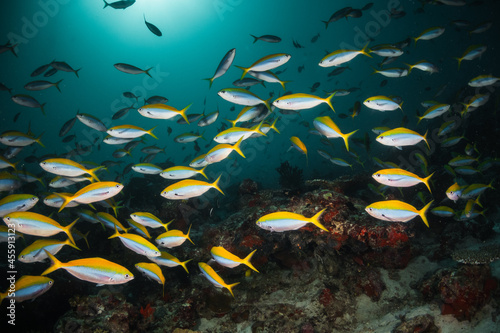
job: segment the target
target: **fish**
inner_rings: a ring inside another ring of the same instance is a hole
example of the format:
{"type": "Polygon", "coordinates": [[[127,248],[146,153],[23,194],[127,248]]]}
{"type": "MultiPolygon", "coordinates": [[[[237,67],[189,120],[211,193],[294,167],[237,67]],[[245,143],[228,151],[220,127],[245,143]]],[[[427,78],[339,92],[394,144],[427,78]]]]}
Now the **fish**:
{"type": "Polygon", "coordinates": [[[47,277],[41,276],[36,276],[24,275],[16,281],[14,285],[9,288],[5,293],[0,293],[0,304],[2,303],[3,299],[7,298],[11,299],[11,303],[18,302],[20,303],[27,300],[33,300],[48,291],[54,284],[54,280],[47,277]]]}
{"type": "Polygon", "coordinates": [[[153,24],[149,22],[147,22],[145,18],[145,14],[143,14],[144,21],[148,29],[155,35],[160,37],[162,36],[162,32],[153,24]]]}
{"type": "Polygon", "coordinates": [[[422,60],[412,65],[410,64],[405,64],[409,67],[408,71],[408,75],[413,69],[414,68],[416,68],[422,71],[428,72],[432,74],[438,72],[439,72],[439,68],[435,65],[425,60],[422,60]]]}
{"type": "Polygon", "coordinates": [[[382,184],[394,187],[410,187],[415,185],[419,183],[424,183],[427,187],[432,194],[432,192],[429,183],[430,179],[434,173],[424,178],[419,177],[415,174],[405,170],[397,168],[390,168],[377,171],[372,176],[376,181],[382,184]]]}
{"type": "Polygon", "coordinates": [[[403,146],[409,146],[414,145],[423,140],[427,145],[430,150],[430,146],[427,140],[427,131],[423,136],[413,131],[403,127],[399,127],[385,132],[376,137],[376,141],[384,145],[391,146],[395,147],[401,150],[403,146]]]}
{"type": "Polygon", "coordinates": [[[59,210],[59,212],[63,210],[70,202],[75,201],[79,203],[87,204],[99,201],[105,200],[114,196],[120,192],[125,187],[121,184],[116,182],[95,182],[84,187],[71,196],[67,196],[62,194],[58,194],[64,201],[59,210]]]}
{"type": "Polygon", "coordinates": [[[0,199],[0,217],[3,217],[13,212],[23,211],[27,211],[34,207],[39,200],[37,196],[30,194],[12,194],[0,199]]]}
{"type": "Polygon", "coordinates": [[[78,218],[68,225],[64,227],[54,220],[41,214],[27,211],[15,211],[4,216],[3,219],[7,226],[14,226],[16,231],[29,235],[46,237],[55,235],[61,232],[66,234],[73,244],[75,244],[71,231],[72,228],[78,220],[78,218]]]}
{"type": "Polygon", "coordinates": [[[239,284],[239,282],[234,283],[229,285],[225,283],[223,279],[214,271],[212,267],[205,263],[199,261],[198,265],[202,273],[215,287],[220,288],[224,288],[228,289],[232,296],[234,297],[233,293],[232,288],[239,284]]]}
{"type": "Polygon", "coordinates": [[[129,110],[133,109],[134,108],[134,104],[131,105],[131,106],[123,108],[114,113],[112,117],[112,120],[116,120],[121,118],[127,114],[129,110]]]}
{"type": "Polygon", "coordinates": [[[445,28],[441,27],[432,27],[425,30],[418,36],[413,38],[416,44],[418,40],[430,40],[436,38],[440,36],[445,32],[445,28]]]}
{"type": "Polygon", "coordinates": [[[150,260],[161,266],[174,267],[178,266],[182,266],[185,271],[189,274],[186,264],[192,260],[192,259],[182,262],[178,259],[172,255],[164,251],[161,251],[161,256],[157,257],[153,257],[147,258],[150,260]]]}
{"type": "Polygon", "coordinates": [[[57,61],[52,61],[50,64],[52,67],[58,71],[71,72],[75,73],[76,76],[79,77],[78,73],[81,69],[81,68],[77,70],[73,69],[70,65],[65,62],[57,61]]]}
{"type": "Polygon", "coordinates": [[[465,199],[469,199],[480,196],[481,194],[489,188],[494,190],[495,188],[491,185],[493,184],[493,180],[488,184],[473,184],[466,187],[462,190],[460,198],[465,199]]]}
{"type": "Polygon", "coordinates": [[[321,22],[325,23],[325,29],[328,29],[328,25],[331,23],[335,22],[345,17],[353,8],[351,7],[345,7],[343,8],[338,10],[331,15],[328,21],[323,21],[321,22]]]}
{"type": "Polygon", "coordinates": [[[31,77],[35,77],[40,75],[44,72],[51,66],[50,62],[49,64],[42,65],[33,71],[30,75],[31,77]]]}
{"type": "Polygon", "coordinates": [[[228,144],[219,144],[213,148],[207,153],[205,155],[205,160],[209,164],[213,164],[221,161],[227,158],[232,151],[236,151],[238,154],[244,158],[246,158],[240,148],[240,145],[244,138],[243,136],[232,146],[228,144]]]}
{"type": "Polygon", "coordinates": [[[113,65],[116,69],[122,72],[135,75],[144,73],[150,77],[151,77],[150,73],[149,72],[152,68],[153,67],[143,70],[133,65],[122,63],[117,63],[113,65]]]}
{"type": "Polygon", "coordinates": [[[161,192],[161,196],[173,200],[183,200],[200,196],[209,190],[209,189],[214,188],[224,195],[223,191],[222,191],[219,186],[221,175],[212,183],[208,183],[203,181],[192,180],[188,179],[182,180],[167,187],[161,192]]]}
{"type": "Polygon", "coordinates": [[[140,163],[132,166],[132,169],[137,172],[143,174],[148,174],[155,175],[160,174],[163,170],[162,168],[156,165],[149,163],[140,163]]]}
{"type": "MultiPolygon", "coordinates": [[[[263,71],[259,72],[255,71],[249,71],[248,74],[260,80],[271,83],[278,83],[282,86],[284,91],[286,90],[285,84],[291,82],[292,81],[283,81],[278,78],[275,74],[270,71],[263,71]]],[[[262,83],[264,86],[263,82],[262,83]]]]}
{"type": "Polygon", "coordinates": [[[378,45],[370,48],[370,49],[369,53],[373,53],[379,56],[386,57],[397,57],[401,56],[404,52],[399,48],[392,45],[386,44],[381,44],[383,45],[378,45]]]}
{"type": "Polygon", "coordinates": [[[75,177],[87,174],[91,175],[94,180],[99,181],[99,179],[96,174],[97,171],[103,168],[103,166],[99,166],[95,168],[91,169],[86,168],[80,164],[71,160],[63,158],[56,158],[52,159],[48,159],[40,162],[40,166],[46,171],[57,175],[71,177],[75,177]]]}
{"type": "Polygon", "coordinates": [[[432,209],[431,208],[431,213],[432,213],[437,216],[442,217],[451,217],[455,215],[455,211],[451,208],[446,206],[440,206],[432,209]]]}
{"type": "Polygon", "coordinates": [[[461,196],[463,191],[467,186],[461,186],[457,183],[455,183],[449,187],[445,192],[445,193],[449,199],[453,201],[457,201],[461,196]]]}
{"type": "Polygon", "coordinates": [[[419,124],[422,119],[432,119],[440,116],[447,112],[450,109],[451,105],[447,104],[437,104],[430,107],[426,110],[422,116],[417,116],[418,120],[417,124],[419,124]]]}
{"type": "Polygon", "coordinates": [[[153,138],[158,139],[152,132],[157,126],[155,126],[149,130],[145,130],[139,127],[132,125],[122,125],[118,126],[115,126],[108,129],[107,132],[109,135],[120,138],[137,138],[142,136],[146,134],[148,134],[153,137],[153,138]]]}
{"type": "Polygon", "coordinates": [[[241,66],[235,66],[243,71],[241,78],[242,80],[249,71],[260,72],[271,70],[280,66],[284,64],[290,60],[291,55],[283,53],[278,53],[276,54],[272,54],[264,57],[254,62],[251,66],[246,68],[241,66]]]}
{"type": "Polygon", "coordinates": [[[219,133],[215,136],[213,140],[219,143],[223,143],[232,144],[238,142],[240,139],[245,140],[249,138],[255,134],[266,136],[266,135],[261,129],[263,122],[262,122],[254,129],[250,128],[232,127],[219,133]]]}
{"type": "Polygon", "coordinates": [[[329,232],[329,230],[322,225],[320,221],[321,216],[326,210],[326,208],[316,213],[312,218],[307,218],[302,215],[290,212],[277,212],[265,215],[259,218],[256,223],[260,228],[274,232],[281,232],[300,229],[307,224],[310,223],[323,230],[329,232]]]}
{"type": "Polygon", "coordinates": [[[472,87],[483,87],[495,84],[496,82],[500,80],[500,77],[495,77],[491,75],[481,75],[476,77],[469,81],[468,85],[472,87]]]}
{"type": "Polygon", "coordinates": [[[104,1],[104,5],[103,9],[109,6],[115,9],[125,9],[133,5],[136,1],[137,0],[123,0],[117,1],[110,3],[106,2],[106,0],[102,0],[104,1]]]}
{"type": "Polygon", "coordinates": [[[186,107],[180,110],[168,105],[161,103],[153,104],[144,105],[136,110],[143,116],[147,118],[156,119],[164,119],[164,120],[172,118],[179,115],[189,124],[189,120],[185,112],[190,108],[192,104],[187,105],[186,107]]]}
{"type": "Polygon", "coordinates": [[[141,262],[136,264],[135,265],[136,269],[145,275],[147,278],[157,282],[162,285],[163,290],[162,295],[164,295],[164,292],[165,278],[160,267],[155,263],[147,263],[141,262]]]}
{"type": "Polygon", "coordinates": [[[123,245],[138,254],[150,257],[155,257],[160,256],[160,252],[158,248],[154,245],[141,236],[139,235],[127,233],[120,234],[117,227],[115,223],[115,233],[107,239],[119,238],[123,245]]]}
{"type": "Polygon", "coordinates": [[[332,157],[331,159],[330,157],[330,162],[337,165],[345,167],[350,167],[352,170],[352,165],[350,164],[346,161],[340,158],[336,158],[332,157]]]}
{"type": "Polygon", "coordinates": [[[47,254],[53,264],[41,274],[43,276],[51,273],[59,269],[63,269],[80,280],[98,284],[95,286],[124,284],[134,279],[134,275],[126,268],[118,264],[99,257],[79,259],[70,261],[66,263],[61,262],[54,256],[47,251],[47,254]]]}
{"type": "Polygon", "coordinates": [[[408,75],[410,71],[404,68],[388,68],[386,69],[380,70],[374,69],[373,75],[374,74],[380,74],[386,77],[395,78],[404,77],[408,75]]]}
{"type": "Polygon", "coordinates": [[[305,154],[307,163],[308,163],[307,149],[305,145],[298,137],[294,136],[293,135],[290,139],[290,140],[292,144],[291,148],[295,148],[295,149],[303,154],[305,154]]]}
{"type": "Polygon", "coordinates": [[[95,214],[95,216],[100,224],[101,223],[104,227],[105,227],[111,230],[115,231],[115,229],[125,232],[126,232],[130,229],[129,228],[125,228],[117,219],[110,214],[105,212],[99,212],[95,214]]]}
{"type": "Polygon", "coordinates": [[[427,219],[426,214],[433,202],[432,200],[420,210],[418,210],[413,206],[401,201],[397,200],[389,200],[383,201],[376,202],[366,207],[365,210],[368,214],[378,219],[391,222],[407,222],[417,216],[420,216],[427,227],[430,227],[427,219]]]}
{"type": "Polygon", "coordinates": [[[244,89],[238,88],[227,88],[219,91],[218,95],[229,102],[241,105],[250,106],[254,106],[260,104],[265,104],[268,109],[271,109],[268,100],[263,100],[256,95],[244,89]]]}
{"type": "Polygon", "coordinates": [[[308,94],[299,93],[287,95],[280,97],[273,102],[274,106],[280,109],[287,110],[300,110],[309,109],[317,106],[325,102],[335,113],[335,111],[331,102],[332,99],[335,95],[335,91],[326,98],[323,98],[308,94]]]}
{"type": "Polygon", "coordinates": [[[250,78],[246,77],[246,78],[235,80],[233,83],[233,85],[237,87],[241,87],[245,88],[254,86],[260,84],[265,87],[265,85],[264,81],[256,79],[257,78],[250,78]]]}
{"type": "Polygon", "coordinates": [[[313,120],[313,126],[323,135],[327,138],[336,138],[340,137],[344,140],[347,151],[349,151],[349,147],[348,138],[359,130],[356,130],[346,134],[343,134],[338,127],[332,120],[329,116],[322,117],[318,117],[313,120]]]}
{"type": "Polygon", "coordinates": [[[189,133],[184,133],[179,135],[174,138],[174,141],[178,143],[187,143],[194,142],[200,138],[204,140],[206,139],[201,135],[198,133],[193,133],[187,132],[189,133]]]}
{"type": "Polygon", "coordinates": [[[371,58],[372,56],[366,52],[368,45],[367,43],[361,50],[338,50],[331,53],[322,58],[318,65],[321,67],[327,67],[338,66],[345,63],[350,61],[356,57],[357,55],[362,54],[371,58]]]}
{"type": "Polygon", "coordinates": [[[389,97],[379,95],[377,96],[373,96],[369,98],[366,99],[363,103],[363,105],[367,106],[367,107],[375,110],[384,112],[385,111],[393,111],[398,109],[402,110],[402,106],[403,102],[399,103],[398,103],[389,97]]]}
{"type": "Polygon", "coordinates": [[[259,37],[258,37],[251,34],[249,35],[254,38],[253,44],[260,40],[265,42],[272,43],[277,43],[281,42],[281,38],[277,36],[271,35],[263,35],[259,37]]]}
{"type": "Polygon", "coordinates": [[[210,89],[212,85],[214,80],[220,77],[225,74],[231,65],[235,57],[235,55],[236,49],[234,48],[229,50],[221,60],[214,74],[211,78],[209,78],[203,79],[209,81],[209,87],[210,89]]]}
{"type": "Polygon", "coordinates": [[[107,130],[106,126],[102,123],[102,121],[95,117],[89,114],[83,113],[78,113],[76,116],[77,119],[85,125],[98,131],[102,132],[106,132],[107,130]]]}
{"type": "Polygon", "coordinates": [[[205,115],[199,120],[197,125],[200,127],[204,127],[212,124],[217,120],[219,115],[219,110],[215,111],[206,115],[205,115]]]}
{"type": "Polygon", "coordinates": [[[34,97],[28,95],[22,94],[16,94],[18,95],[14,95],[11,97],[12,101],[19,105],[32,108],[40,108],[44,116],[46,114],[45,111],[44,106],[45,108],[46,103],[44,103],[40,104],[34,97]]]}
{"type": "Polygon", "coordinates": [[[75,117],[73,117],[64,123],[59,132],[59,136],[61,137],[64,136],[71,130],[75,123],[77,119],[76,115],[75,117]]]}
{"type": "Polygon", "coordinates": [[[249,255],[242,259],[231,253],[221,246],[215,246],[211,248],[210,252],[214,260],[219,264],[225,267],[232,268],[239,266],[241,263],[247,266],[251,269],[258,273],[260,272],[249,262],[257,250],[252,251],[249,255]]]}
{"type": "Polygon", "coordinates": [[[61,92],[59,85],[63,80],[62,79],[58,81],[53,83],[48,81],[38,80],[40,81],[33,81],[28,83],[23,87],[27,90],[34,91],[38,91],[47,89],[51,87],[56,87],[59,92],[61,92]]]}
{"type": "Polygon", "coordinates": [[[199,170],[190,167],[182,166],[176,166],[165,169],[161,172],[160,176],[166,179],[185,179],[193,177],[197,175],[197,174],[201,174],[203,176],[207,179],[208,179],[204,171],[206,167],[206,166],[199,170]]]}
{"type": "Polygon", "coordinates": [[[170,230],[163,233],[158,236],[155,241],[158,245],[162,247],[171,248],[176,247],[181,245],[186,241],[184,240],[189,240],[195,246],[194,242],[190,239],[189,234],[190,234],[191,224],[190,226],[187,233],[185,235],[182,231],[178,230],[170,230]]]}
{"type": "Polygon", "coordinates": [[[168,102],[168,99],[162,96],[155,95],[150,97],[149,98],[144,100],[144,104],[164,104],[168,102]]]}
{"type": "Polygon", "coordinates": [[[174,221],[172,220],[166,223],[164,223],[157,217],[150,213],[146,212],[135,212],[131,214],[130,215],[131,219],[136,222],[146,227],[157,229],[155,228],[164,228],[166,232],[167,230],[168,232],[168,225],[169,225],[174,221]]]}
{"type": "Polygon", "coordinates": [[[468,156],[464,156],[460,155],[455,157],[448,162],[449,165],[453,167],[462,166],[473,164],[474,163],[479,161],[477,160],[479,159],[468,156]]]}
{"type": "Polygon", "coordinates": [[[48,77],[52,76],[58,72],[59,71],[55,68],[51,68],[42,76],[47,77],[48,77]]]}
{"type": "Polygon", "coordinates": [[[57,240],[51,239],[41,239],[37,240],[22,250],[18,257],[18,260],[24,263],[28,263],[41,262],[48,258],[45,251],[55,255],[66,245],[68,245],[80,251],[80,250],[69,238],[64,241],[57,240]]]}

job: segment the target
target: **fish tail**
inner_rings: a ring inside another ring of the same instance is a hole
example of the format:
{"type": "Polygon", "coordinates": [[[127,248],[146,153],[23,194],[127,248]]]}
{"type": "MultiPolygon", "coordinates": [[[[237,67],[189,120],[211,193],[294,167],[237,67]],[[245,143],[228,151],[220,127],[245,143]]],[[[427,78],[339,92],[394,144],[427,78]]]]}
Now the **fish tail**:
{"type": "Polygon", "coordinates": [[[424,120],[424,117],[422,116],[417,116],[418,120],[417,125],[420,123],[423,118],[424,120]]]}
{"type": "Polygon", "coordinates": [[[231,123],[232,127],[235,127],[236,123],[237,123],[238,119],[232,120],[223,118],[225,119],[223,120],[225,120],[230,123],[231,123]]]}
{"type": "Polygon", "coordinates": [[[222,175],[222,173],[216,180],[215,182],[211,184],[212,186],[213,187],[218,190],[218,191],[224,195],[225,195],[223,191],[220,189],[219,184],[220,179],[222,175]]]}
{"type": "Polygon", "coordinates": [[[66,206],[67,205],[72,201],[72,196],[70,196],[60,193],[53,193],[55,194],[64,200],[58,212],[61,212],[66,206]]]}
{"type": "Polygon", "coordinates": [[[401,111],[404,113],[403,108],[402,110],[402,106],[404,102],[403,100],[400,104],[398,104],[401,111]]]}
{"type": "Polygon", "coordinates": [[[232,147],[238,154],[244,158],[246,158],[242,151],[241,151],[240,147],[241,143],[243,140],[243,135],[232,147]]]}
{"type": "Polygon", "coordinates": [[[214,79],[215,78],[206,78],[202,80],[210,81],[209,82],[209,89],[210,89],[213,83],[214,79]]]}
{"type": "Polygon", "coordinates": [[[105,166],[98,166],[98,167],[88,170],[87,169],[87,173],[91,175],[92,177],[92,179],[94,179],[99,182],[100,181],[96,174],[94,173],[97,171],[103,168],[105,166]]]}
{"type": "Polygon", "coordinates": [[[74,72],[77,77],[78,79],[79,77],[78,72],[82,69],[80,68],[74,71],[74,72]]]}
{"type": "Polygon", "coordinates": [[[40,145],[45,148],[44,144],[40,141],[40,140],[44,133],[40,134],[35,140],[35,142],[36,142],[40,145]]]}
{"type": "Polygon", "coordinates": [[[279,81],[281,85],[282,86],[284,91],[286,91],[285,84],[288,83],[293,82],[291,81],[279,81]]]}
{"type": "Polygon", "coordinates": [[[118,237],[121,235],[118,231],[117,228],[116,224],[114,225],[115,233],[108,237],[108,239],[110,239],[118,237]]]}
{"type": "Polygon", "coordinates": [[[52,263],[50,267],[44,271],[41,275],[43,276],[48,274],[60,268],[62,268],[64,267],[64,263],[63,263],[56,258],[56,257],[46,250],[44,250],[47,256],[48,256],[52,263]]]}
{"type": "Polygon", "coordinates": [[[189,259],[189,260],[182,262],[180,262],[180,264],[189,275],[189,272],[186,265],[188,262],[192,261],[192,259],[189,259]]]}
{"type": "Polygon", "coordinates": [[[243,263],[253,270],[259,273],[259,272],[250,262],[251,259],[254,254],[257,250],[253,250],[248,256],[243,259],[243,263]]]}
{"type": "Polygon", "coordinates": [[[64,80],[62,79],[60,80],[55,83],[54,84],[57,89],[61,94],[62,92],[60,89],[59,84],[64,80]]]}
{"type": "Polygon", "coordinates": [[[409,67],[408,72],[408,74],[410,74],[412,69],[413,69],[413,65],[407,64],[409,63],[404,63],[405,65],[409,67]]]}
{"type": "Polygon", "coordinates": [[[198,170],[198,173],[205,177],[207,180],[208,178],[205,173],[206,172],[204,172],[206,168],[208,165],[204,167],[200,170],[198,170]]]}
{"type": "Polygon", "coordinates": [[[253,44],[254,43],[256,43],[259,39],[260,38],[255,36],[251,34],[249,35],[254,38],[253,44]]]}
{"type": "Polygon", "coordinates": [[[366,51],[368,47],[369,43],[368,41],[364,46],[362,50],[360,50],[360,53],[365,55],[371,58],[373,57],[366,51]]]}
{"type": "Polygon", "coordinates": [[[188,118],[186,114],[186,111],[191,107],[192,103],[190,104],[181,110],[180,109],[179,113],[184,119],[187,123],[188,124],[190,124],[188,118]]]}
{"type": "Polygon", "coordinates": [[[233,297],[234,299],[234,295],[232,289],[232,288],[241,283],[239,282],[232,284],[226,286],[226,287],[229,291],[233,297]]]}
{"type": "Polygon", "coordinates": [[[47,103],[42,103],[40,106],[40,108],[42,112],[43,115],[46,115],[44,107],[46,104],[47,103]]]}
{"type": "Polygon", "coordinates": [[[432,174],[427,177],[423,179],[424,184],[426,185],[430,192],[431,193],[432,193],[429,182],[430,178],[432,177],[435,172],[432,173],[432,174]]]}
{"type": "Polygon", "coordinates": [[[80,251],[82,250],[80,249],[76,246],[77,245],[73,243],[69,237],[65,242],[65,244],[70,246],[80,251]]]}
{"type": "Polygon", "coordinates": [[[458,70],[460,70],[461,63],[463,59],[464,58],[455,58],[458,62],[458,70]]]}
{"type": "Polygon", "coordinates": [[[189,236],[192,225],[193,224],[191,224],[188,229],[188,231],[186,235],[186,238],[194,245],[195,245],[193,241],[191,240],[189,236]]]}
{"type": "Polygon", "coordinates": [[[271,97],[263,101],[263,102],[266,106],[268,110],[271,110],[271,105],[269,104],[269,100],[270,101],[272,97],[271,97]]]}
{"type": "MultiPolygon", "coordinates": [[[[158,139],[156,136],[156,135],[153,134],[153,130],[158,126],[154,126],[154,127],[147,131],[147,133],[153,137],[153,138],[158,139]]],[[[130,156],[130,153],[129,154],[130,156]]]]}
{"type": "Polygon", "coordinates": [[[280,134],[279,130],[275,127],[277,126],[275,126],[278,119],[279,118],[275,118],[275,119],[271,125],[270,126],[271,130],[272,129],[279,134],[280,134]]]}
{"type": "Polygon", "coordinates": [[[71,224],[65,227],[63,227],[64,232],[68,235],[69,240],[76,246],[76,243],[71,233],[71,229],[76,223],[79,219],[80,218],[76,218],[71,224]]]}
{"type": "Polygon", "coordinates": [[[419,39],[418,37],[413,37],[414,43],[415,47],[416,45],[416,44],[419,39]]]}
{"type": "Polygon", "coordinates": [[[423,138],[427,145],[430,151],[430,146],[427,139],[428,130],[427,130],[424,135],[423,138]]]}
{"type": "Polygon", "coordinates": [[[255,132],[260,134],[264,136],[268,136],[266,134],[261,131],[261,128],[264,122],[264,121],[265,120],[261,121],[255,130],[255,132]]]}
{"type": "Polygon", "coordinates": [[[103,9],[107,7],[108,6],[110,5],[104,0],[103,0],[105,5],[104,5],[103,9]]]}
{"type": "Polygon", "coordinates": [[[168,231],[168,226],[175,220],[172,220],[166,223],[162,223],[162,225],[167,233],[168,231]]]}
{"type": "Polygon", "coordinates": [[[329,230],[324,227],[321,223],[320,220],[321,216],[324,212],[327,209],[325,208],[316,214],[312,217],[311,217],[309,222],[313,224],[319,228],[325,231],[329,232],[329,230]]]}
{"type": "Polygon", "coordinates": [[[335,90],[334,92],[325,99],[326,102],[335,114],[336,110],[335,112],[334,108],[331,102],[332,98],[335,96],[336,92],[335,90]]]}
{"type": "Polygon", "coordinates": [[[372,66],[371,66],[373,70],[372,74],[370,75],[376,74],[380,71],[379,70],[375,68],[372,66]]]}
{"type": "Polygon", "coordinates": [[[321,22],[325,23],[325,30],[328,28],[329,22],[327,21],[323,21],[321,22]]]}
{"type": "Polygon", "coordinates": [[[242,70],[243,72],[241,78],[242,80],[247,73],[248,73],[249,69],[250,68],[246,68],[241,66],[234,66],[242,70]]]}
{"type": "Polygon", "coordinates": [[[344,138],[345,144],[347,151],[349,151],[349,147],[348,138],[352,135],[358,131],[359,130],[356,130],[347,134],[343,134],[342,136],[343,140],[344,138]]]}
{"type": "Polygon", "coordinates": [[[475,204],[481,207],[482,209],[483,207],[483,206],[480,202],[479,200],[481,196],[479,195],[474,202],[474,204],[475,204]]]}
{"type": "Polygon", "coordinates": [[[418,212],[418,213],[428,228],[429,226],[428,221],[426,215],[426,214],[434,200],[432,200],[419,211],[418,212]]]}
{"type": "Polygon", "coordinates": [[[151,67],[147,69],[143,72],[146,74],[150,77],[152,77],[149,72],[153,67],[151,67]]]}

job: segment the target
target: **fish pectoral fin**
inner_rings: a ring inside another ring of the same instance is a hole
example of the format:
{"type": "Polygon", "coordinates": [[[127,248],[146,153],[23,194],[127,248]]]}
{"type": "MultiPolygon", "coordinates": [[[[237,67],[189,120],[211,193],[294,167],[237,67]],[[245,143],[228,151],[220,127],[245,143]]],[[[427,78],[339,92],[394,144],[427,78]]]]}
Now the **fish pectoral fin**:
{"type": "Polygon", "coordinates": [[[101,287],[105,285],[101,283],[100,283],[95,285],[97,286],[95,287],[101,287]]]}
{"type": "Polygon", "coordinates": [[[389,217],[384,214],[381,215],[381,216],[392,222],[400,222],[398,221],[397,221],[389,217]]]}
{"type": "Polygon", "coordinates": [[[399,149],[397,150],[402,150],[402,147],[400,146],[395,146],[395,148],[399,149]]]}

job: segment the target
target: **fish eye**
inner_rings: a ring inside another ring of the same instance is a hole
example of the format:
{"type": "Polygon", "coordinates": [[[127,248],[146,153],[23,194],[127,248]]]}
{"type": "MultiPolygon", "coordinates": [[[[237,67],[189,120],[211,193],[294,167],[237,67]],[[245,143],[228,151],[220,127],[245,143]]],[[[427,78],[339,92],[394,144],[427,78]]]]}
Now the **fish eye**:
{"type": "Polygon", "coordinates": [[[382,175],[380,174],[376,174],[377,177],[380,177],[382,175]]]}
{"type": "Polygon", "coordinates": [[[20,259],[24,259],[25,257],[26,256],[22,255],[21,254],[20,259]]]}
{"type": "Polygon", "coordinates": [[[114,187],[118,188],[122,185],[117,185],[114,187]]]}
{"type": "Polygon", "coordinates": [[[10,221],[11,218],[9,217],[4,218],[8,221],[10,221]]]}
{"type": "Polygon", "coordinates": [[[52,285],[53,283],[53,281],[49,281],[49,285],[52,285]]]}
{"type": "Polygon", "coordinates": [[[125,278],[129,278],[129,274],[125,274],[125,278]]]}
{"type": "Polygon", "coordinates": [[[380,136],[379,139],[384,139],[384,136],[380,136]]]}

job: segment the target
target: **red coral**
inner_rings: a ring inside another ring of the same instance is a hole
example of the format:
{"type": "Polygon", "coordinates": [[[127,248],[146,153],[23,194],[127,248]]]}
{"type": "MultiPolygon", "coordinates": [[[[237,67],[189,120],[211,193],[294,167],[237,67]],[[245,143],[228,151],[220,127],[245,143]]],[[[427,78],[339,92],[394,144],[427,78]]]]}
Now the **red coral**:
{"type": "Polygon", "coordinates": [[[326,289],[323,289],[319,297],[319,303],[326,307],[327,306],[332,302],[334,297],[333,296],[330,289],[328,288],[324,288],[326,289]]]}
{"type": "Polygon", "coordinates": [[[252,248],[252,249],[262,245],[263,241],[262,238],[256,235],[246,235],[243,240],[240,244],[241,245],[245,247],[252,248]]]}
{"type": "Polygon", "coordinates": [[[147,319],[154,314],[155,310],[155,308],[153,308],[149,305],[151,304],[149,302],[145,308],[141,307],[140,312],[144,319],[147,319]]]}

